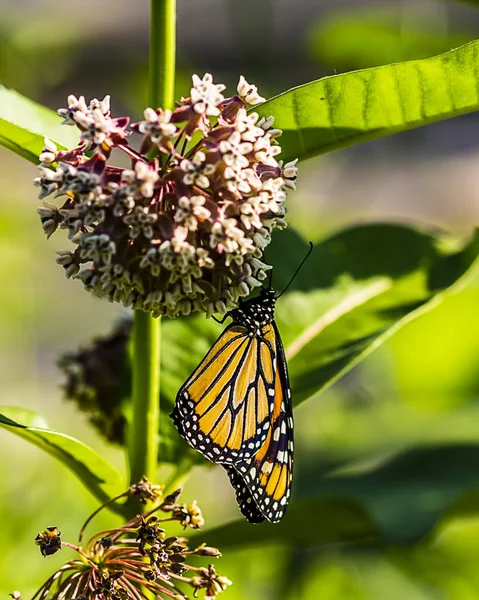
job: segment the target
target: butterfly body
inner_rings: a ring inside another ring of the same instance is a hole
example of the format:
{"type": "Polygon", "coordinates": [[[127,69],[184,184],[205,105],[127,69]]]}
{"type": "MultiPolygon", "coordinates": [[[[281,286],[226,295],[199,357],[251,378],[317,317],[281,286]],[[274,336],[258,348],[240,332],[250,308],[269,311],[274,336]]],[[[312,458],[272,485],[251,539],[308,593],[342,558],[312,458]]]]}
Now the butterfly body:
{"type": "Polygon", "coordinates": [[[266,519],[272,522],[280,521],[286,510],[290,492],[293,460],[293,426],[291,398],[286,361],[280,336],[274,320],[274,312],[277,295],[272,289],[263,289],[259,297],[248,300],[227,314],[232,320],[193,373],[178,392],[175,408],[171,416],[180,433],[192,447],[202,453],[209,460],[224,467],[228,473],[241,510],[249,521],[257,523],[266,519]]]}
{"type": "Polygon", "coordinates": [[[237,308],[229,312],[227,316],[231,317],[234,324],[241,325],[247,329],[251,335],[262,335],[262,328],[267,325],[271,324],[274,320],[274,312],[276,300],[276,293],[273,289],[269,288],[263,290],[260,298],[253,298],[244,302],[237,308]]]}

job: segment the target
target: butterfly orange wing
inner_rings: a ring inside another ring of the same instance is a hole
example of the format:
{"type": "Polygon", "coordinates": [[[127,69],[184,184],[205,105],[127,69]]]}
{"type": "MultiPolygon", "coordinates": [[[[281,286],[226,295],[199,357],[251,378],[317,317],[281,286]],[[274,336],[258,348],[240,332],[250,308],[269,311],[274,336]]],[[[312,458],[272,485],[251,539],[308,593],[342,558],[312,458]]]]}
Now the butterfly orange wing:
{"type": "Polygon", "coordinates": [[[274,404],[276,369],[275,335],[272,325],[267,325],[263,336],[255,335],[242,326],[233,324],[228,326],[191,376],[178,392],[175,409],[172,414],[176,426],[193,448],[215,463],[235,465],[254,456],[264,443],[268,436],[274,404]]]}
{"type": "Polygon", "coordinates": [[[235,491],[240,509],[249,521],[258,523],[266,519],[271,522],[278,522],[284,515],[289,500],[292,479],[294,446],[293,441],[293,418],[291,396],[287,365],[281,340],[277,327],[273,323],[277,361],[274,400],[271,418],[271,426],[261,447],[253,458],[226,468],[235,491]]]}

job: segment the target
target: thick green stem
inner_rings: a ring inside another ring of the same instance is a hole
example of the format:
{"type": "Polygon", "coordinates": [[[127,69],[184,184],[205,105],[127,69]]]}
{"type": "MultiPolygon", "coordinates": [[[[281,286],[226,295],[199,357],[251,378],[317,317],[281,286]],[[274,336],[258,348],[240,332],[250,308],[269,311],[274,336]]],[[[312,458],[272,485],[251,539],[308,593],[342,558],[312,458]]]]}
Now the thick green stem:
{"type": "Polygon", "coordinates": [[[150,313],[135,311],[134,320],[132,354],[133,388],[132,398],[133,406],[129,443],[130,483],[137,483],[144,475],[151,481],[155,480],[158,453],[159,401],[160,379],[160,320],[152,317],[150,313]]]}
{"type": "Polygon", "coordinates": [[[175,65],[176,43],[176,0],[151,0],[150,72],[149,102],[152,107],[173,108],[174,100],[175,65]]]}
{"type": "MultiPolygon", "coordinates": [[[[160,383],[160,319],[154,319],[149,312],[135,311],[132,349],[133,405],[128,450],[131,483],[136,483],[145,475],[150,481],[155,481],[158,456],[158,437],[160,413],[159,399],[160,383]]],[[[174,103],[174,93],[176,26],[176,0],[151,0],[150,78],[149,104],[153,107],[172,108],[174,103]]]]}

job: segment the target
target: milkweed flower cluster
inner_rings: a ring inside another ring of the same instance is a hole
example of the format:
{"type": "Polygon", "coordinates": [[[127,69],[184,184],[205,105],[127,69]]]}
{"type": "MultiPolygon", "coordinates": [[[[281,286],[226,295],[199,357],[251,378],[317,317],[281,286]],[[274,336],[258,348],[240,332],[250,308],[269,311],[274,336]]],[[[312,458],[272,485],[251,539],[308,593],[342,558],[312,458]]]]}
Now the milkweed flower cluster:
{"type": "Polygon", "coordinates": [[[67,277],[80,279],[87,290],[127,306],[171,317],[196,311],[224,313],[234,307],[240,297],[246,296],[265,279],[270,268],[261,258],[274,229],[286,227],[284,204],[288,187],[294,189],[297,174],[296,161],[284,165],[276,159],[281,150],[278,139],[282,132],[274,127],[274,118],[264,119],[246,109],[263,101],[256,88],[241,77],[235,95],[227,98],[223,94],[225,86],[214,82],[210,73],[201,78],[194,74],[189,97],[181,99],[174,110],[146,108],[143,120],[130,126],[129,117],[111,118],[109,97],[87,103],[83,97],[68,96],[68,107],[58,111],[64,123],[80,129],[80,144],[72,150],[60,151],[47,139],[41,156],[40,175],[35,181],[42,199],[52,194],[66,199],[61,207],[47,203],[38,210],[45,233],[50,237],[58,228],[65,229],[76,248],[59,252],[58,263],[64,267],[67,277]],[[109,163],[114,149],[122,150],[131,160],[131,168],[120,168],[109,163]],[[137,152],[128,142],[132,132],[142,136],[141,148],[137,152]]]}
{"type": "MultiPolygon", "coordinates": [[[[165,599],[186,600],[185,589],[192,588],[195,598],[201,589],[205,590],[205,600],[212,600],[231,583],[229,579],[217,573],[212,563],[205,567],[188,565],[192,556],[215,558],[222,556],[217,549],[203,544],[192,550],[188,547],[186,538],[175,536],[167,536],[164,526],[166,522],[179,521],[183,526],[198,529],[205,523],[198,505],[194,503],[188,505],[177,502],[181,491],[162,497],[162,487],[153,485],[144,478],[138,484],[132,485],[128,492],[107,502],[103,507],[126,496],[137,496],[142,502],[151,501],[159,502],[155,508],[134,518],[121,527],[100,532],[94,535],[83,545],[82,539],[84,530],[98,510],[88,519],[82,528],[77,545],[62,541],[60,532],[57,527],[49,527],[39,533],[35,540],[43,556],[49,556],[66,547],[75,551],[78,557],[67,562],[44,583],[32,599],[85,600],[146,600],[151,597],[165,599]]],[[[15,592],[11,597],[21,599],[19,592],[15,592]]]]}

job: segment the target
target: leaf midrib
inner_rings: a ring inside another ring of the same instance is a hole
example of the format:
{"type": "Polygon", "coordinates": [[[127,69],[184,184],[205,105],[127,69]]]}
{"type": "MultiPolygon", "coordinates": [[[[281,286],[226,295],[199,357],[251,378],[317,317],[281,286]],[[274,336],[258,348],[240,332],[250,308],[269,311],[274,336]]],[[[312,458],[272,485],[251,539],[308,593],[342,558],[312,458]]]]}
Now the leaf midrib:
{"type": "Polygon", "coordinates": [[[305,346],[329,326],[342,317],[368,302],[374,298],[392,289],[393,283],[390,278],[385,278],[374,282],[357,292],[349,296],[324,314],[315,321],[286,348],[286,357],[289,361],[294,356],[305,346]]]}

